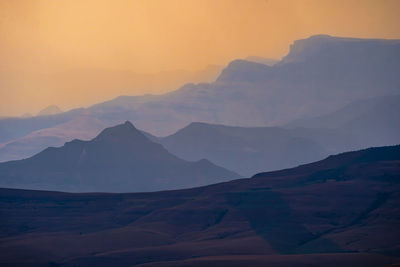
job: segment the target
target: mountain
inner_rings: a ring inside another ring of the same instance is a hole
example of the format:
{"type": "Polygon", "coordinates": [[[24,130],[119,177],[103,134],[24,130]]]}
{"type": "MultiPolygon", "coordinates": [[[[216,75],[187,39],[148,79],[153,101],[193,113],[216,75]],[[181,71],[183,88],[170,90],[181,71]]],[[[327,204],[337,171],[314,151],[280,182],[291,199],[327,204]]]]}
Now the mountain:
{"type": "Polygon", "coordinates": [[[400,200],[400,146],[374,148],[335,155],[321,161],[286,170],[258,174],[249,179],[241,179],[209,186],[184,190],[129,194],[75,194],[39,191],[0,189],[0,252],[0,263],[7,265],[21,265],[106,266],[313,266],[384,266],[400,262],[399,250],[400,228],[399,208],[400,200]]]}
{"type": "MultiPolygon", "coordinates": [[[[158,136],[170,135],[193,121],[247,127],[284,125],[294,120],[331,113],[346,105],[358,100],[388,95],[400,94],[400,77],[397,72],[400,67],[400,40],[366,39],[344,38],[318,35],[302,40],[295,41],[286,57],[272,66],[243,60],[235,60],[228,64],[214,82],[194,84],[187,84],[175,91],[160,95],[124,96],[88,107],[85,111],[108,125],[114,125],[126,120],[134,121],[137,127],[158,136]]],[[[34,118],[28,119],[0,119],[0,142],[10,141],[30,133],[34,118]]],[[[48,122],[40,122],[41,126],[51,127],[60,122],[62,117],[73,113],[64,113],[50,117],[48,122]]]]}
{"type": "Polygon", "coordinates": [[[400,142],[400,119],[398,115],[400,112],[400,95],[385,96],[355,101],[334,112],[327,114],[321,116],[296,120],[288,124],[287,127],[325,128],[337,129],[343,132],[349,133],[357,137],[360,143],[365,146],[377,146],[399,144],[400,142]]]}
{"type": "MultiPolygon", "coordinates": [[[[330,154],[373,146],[393,145],[400,143],[400,123],[398,115],[400,111],[400,95],[392,95],[355,101],[331,113],[309,118],[295,120],[281,127],[236,127],[210,124],[206,123],[193,123],[166,137],[156,137],[146,132],[142,132],[151,140],[160,143],[172,153],[186,160],[196,160],[207,158],[218,165],[234,171],[243,175],[248,176],[260,171],[267,171],[290,167],[320,159],[330,154]]],[[[59,146],[73,138],[88,139],[96,134],[102,124],[104,128],[108,124],[90,116],[93,120],[97,122],[95,127],[84,127],[77,123],[68,122],[55,126],[59,130],[54,131],[53,127],[37,131],[15,140],[0,144],[0,160],[4,161],[24,158],[33,155],[48,146],[59,146]]],[[[75,121],[82,117],[89,117],[89,115],[79,115],[75,121]]]]}
{"type": "Polygon", "coordinates": [[[197,83],[206,82],[213,82],[219,75],[223,67],[218,65],[206,65],[203,69],[193,70],[178,69],[151,73],[144,73],[136,72],[130,69],[84,68],[77,68],[69,70],[62,68],[54,68],[46,73],[34,70],[30,72],[0,68],[0,79],[2,83],[2,87],[9,90],[2,90],[2,99],[6,99],[15,105],[0,105],[0,114],[17,114],[27,108],[19,99],[21,95],[29,95],[32,102],[36,103],[36,105],[46,105],[47,99],[60,103],[67,103],[73,106],[86,106],[105,101],[120,95],[134,95],[146,93],[160,94],[176,89],[189,82],[197,83]],[[30,95],[32,92],[36,92],[39,87],[42,94],[35,95],[30,95]],[[46,94],[46,99],[39,97],[46,94]]]}
{"type": "Polygon", "coordinates": [[[53,127],[59,124],[64,123],[73,119],[76,117],[89,114],[83,109],[76,109],[69,111],[54,115],[44,116],[36,116],[28,118],[20,118],[9,117],[0,119],[0,142],[3,143],[18,139],[23,137],[35,131],[42,129],[53,127]]]}
{"type": "Polygon", "coordinates": [[[168,151],[181,158],[188,160],[197,160],[205,158],[218,165],[234,171],[246,177],[253,175],[254,173],[291,167],[321,159],[331,154],[355,149],[360,147],[358,139],[354,136],[329,129],[308,129],[304,128],[288,129],[276,127],[238,127],[200,123],[191,123],[186,127],[169,136],[160,138],[156,141],[162,144],[168,151]]]}
{"type": "Polygon", "coordinates": [[[58,106],[54,105],[51,105],[45,108],[38,112],[37,116],[43,116],[54,115],[60,113],[62,113],[62,111],[58,106]]]}
{"type": "Polygon", "coordinates": [[[244,60],[259,63],[264,64],[270,66],[271,66],[279,62],[279,60],[270,58],[266,58],[257,56],[249,56],[244,59],[244,60]]]}
{"type": "Polygon", "coordinates": [[[74,139],[80,139],[89,140],[96,136],[100,131],[107,126],[99,120],[88,116],[82,115],[76,117],[69,121],[57,125],[53,127],[43,129],[35,131],[21,138],[0,144],[0,162],[15,160],[26,158],[34,155],[48,147],[57,147],[61,146],[66,142],[71,141],[74,139]]]}
{"type": "Polygon", "coordinates": [[[273,66],[242,60],[231,61],[214,83],[188,84],[173,92],[164,95],[144,97],[123,97],[88,108],[100,117],[104,116],[108,119],[119,117],[122,113],[136,122],[139,128],[157,135],[169,135],[193,121],[249,127],[260,126],[275,126],[285,124],[296,119],[330,113],[354,101],[363,99],[400,93],[400,79],[397,71],[400,67],[400,40],[382,40],[343,38],[327,36],[313,36],[306,39],[297,41],[292,45],[289,54],[273,66]]]}
{"type": "Polygon", "coordinates": [[[28,159],[0,163],[0,186],[5,187],[32,189],[68,191],[75,192],[104,191],[102,192],[152,191],[166,189],[174,189],[204,185],[239,178],[237,174],[217,166],[204,159],[196,162],[190,162],[182,160],[172,155],[160,145],[149,140],[129,122],[103,130],[99,135],[90,141],[74,140],[59,148],[51,147],[28,159]]]}

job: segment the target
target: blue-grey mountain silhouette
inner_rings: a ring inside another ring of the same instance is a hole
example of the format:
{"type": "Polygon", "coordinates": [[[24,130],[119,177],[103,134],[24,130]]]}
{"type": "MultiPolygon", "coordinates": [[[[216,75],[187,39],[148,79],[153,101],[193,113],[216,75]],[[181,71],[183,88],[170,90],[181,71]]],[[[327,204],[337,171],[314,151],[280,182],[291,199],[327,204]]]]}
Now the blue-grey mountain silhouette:
{"type": "MultiPolygon", "coordinates": [[[[400,93],[400,76],[397,72],[400,68],[400,40],[340,38],[323,35],[318,35],[302,40],[295,41],[286,57],[272,66],[241,60],[232,61],[222,72],[216,81],[212,83],[188,84],[175,91],[162,95],[124,96],[90,107],[86,111],[109,125],[113,125],[127,119],[133,121],[138,128],[156,135],[164,136],[172,133],[194,121],[237,126],[273,126],[282,125],[297,119],[330,113],[352,102],[357,100],[400,93]]],[[[34,118],[0,120],[0,142],[4,142],[27,134],[34,129],[31,125],[34,118]]],[[[60,122],[64,113],[40,122],[41,127],[50,127],[60,122]]]]}
{"type": "Polygon", "coordinates": [[[169,136],[157,139],[167,150],[181,158],[189,160],[197,160],[205,158],[218,165],[234,171],[246,177],[258,172],[275,170],[294,166],[319,160],[331,154],[346,151],[361,146],[356,137],[341,132],[333,129],[310,129],[302,128],[288,129],[276,127],[238,127],[200,123],[192,123],[186,127],[169,136]]]}
{"type": "Polygon", "coordinates": [[[133,192],[183,188],[209,184],[239,178],[237,174],[217,166],[204,159],[196,162],[189,162],[181,159],[171,154],[160,145],[149,140],[129,122],[105,129],[96,137],[90,141],[74,140],[59,148],[51,147],[28,159],[0,163],[0,186],[5,187],[80,192],[96,191],[109,192],[133,192]]]}
{"type": "Polygon", "coordinates": [[[95,118],[83,115],[75,117],[71,120],[57,125],[53,127],[46,128],[34,131],[24,137],[9,141],[0,145],[0,162],[23,159],[34,155],[48,147],[57,147],[61,146],[66,142],[76,139],[89,140],[93,138],[102,130],[106,127],[105,123],[95,118]]]}
{"type": "Polygon", "coordinates": [[[321,128],[330,129],[335,129],[340,131],[357,137],[359,145],[364,146],[378,146],[400,144],[400,117],[397,115],[400,114],[400,95],[387,96],[355,101],[336,111],[328,114],[311,118],[296,120],[286,126],[291,127],[321,128]]]}

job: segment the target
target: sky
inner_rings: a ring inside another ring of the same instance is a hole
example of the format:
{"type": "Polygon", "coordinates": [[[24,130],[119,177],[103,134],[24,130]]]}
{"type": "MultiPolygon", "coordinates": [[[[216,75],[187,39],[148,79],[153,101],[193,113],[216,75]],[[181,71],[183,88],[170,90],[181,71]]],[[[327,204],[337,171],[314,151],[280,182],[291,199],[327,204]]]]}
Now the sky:
{"type": "Polygon", "coordinates": [[[382,38],[395,39],[400,38],[400,1],[393,0],[250,0],[48,0],[0,0],[0,116],[14,116],[29,112],[34,114],[44,107],[54,104],[65,110],[82,106],[86,106],[121,95],[136,95],[148,93],[161,93],[172,90],[187,82],[213,81],[221,67],[235,59],[256,56],[279,59],[287,53],[290,45],[294,40],[305,38],[315,34],[365,38],[382,38]]]}

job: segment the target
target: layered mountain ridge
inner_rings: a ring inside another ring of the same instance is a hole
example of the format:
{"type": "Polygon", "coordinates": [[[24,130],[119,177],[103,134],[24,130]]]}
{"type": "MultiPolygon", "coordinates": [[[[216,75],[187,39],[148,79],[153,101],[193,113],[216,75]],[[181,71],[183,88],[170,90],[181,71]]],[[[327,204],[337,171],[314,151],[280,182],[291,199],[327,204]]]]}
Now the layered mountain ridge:
{"type": "MultiPolygon", "coordinates": [[[[232,61],[222,72],[216,82],[186,85],[175,91],[162,95],[128,96],[107,101],[85,109],[86,112],[110,125],[114,125],[125,120],[135,121],[135,125],[141,129],[162,136],[169,135],[193,121],[248,127],[259,126],[274,126],[283,125],[293,120],[330,113],[354,101],[369,98],[400,93],[400,79],[398,73],[400,66],[400,40],[359,39],[324,36],[313,36],[302,40],[296,41],[286,57],[272,66],[241,60],[232,61]]],[[[45,118],[0,119],[0,143],[28,134],[32,129],[32,120],[44,127],[50,127],[63,122],[77,110],[45,118]]]]}
{"type": "Polygon", "coordinates": [[[173,154],[188,160],[198,160],[202,158],[207,158],[218,165],[234,171],[246,177],[251,176],[258,172],[276,170],[311,162],[321,159],[331,154],[363,147],[356,137],[333,129],[308,129],[300,128],[288,129],[277,127],[239,127],[209,124],[196,122],[188,125],[170,136],[155,139],[173,154]]]}
{"type": "Polygon", "coordinates": [[[41,189],[78,192],[98,191],[109,192],[127,192],[152,191],[164,189],[171,189],[184,188],[208,184],[239,178],[237,174],[217,166],[208,161],[189,162],[178,158],[171,154],[160,145],[151,141],[147,138],[128,121],[123,124],[105,129],[96,137],[90,141],[73,140],[58,148],[51,147],[28,159],[0,163],[0,184],[4,187],[9,187],[31,189],[41,189]]]}

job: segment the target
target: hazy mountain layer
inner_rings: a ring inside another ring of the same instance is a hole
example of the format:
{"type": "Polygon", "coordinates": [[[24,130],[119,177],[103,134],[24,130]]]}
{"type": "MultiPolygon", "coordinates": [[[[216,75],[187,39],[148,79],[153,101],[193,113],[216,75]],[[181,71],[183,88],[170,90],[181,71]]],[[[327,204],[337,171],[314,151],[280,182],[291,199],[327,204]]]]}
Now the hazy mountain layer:
{"type": "Polygon", "coordinates": [[[400,114],[400,95],[393,95],[356,101],[332,113],[321,116],[305,119],[293,121],[286,126],[291,127],[299,127],[337,129],[343,132],[357,136],[358,141],[365,146],[370,146],[391,145],[400,143],[400,117],[397,115],[400,114]]]}
{"type": "Polygon", "coordinates": [[[3,161],[17,160],[33,156],[48,147],[57,147],[61,146],[66,142],[76,139],[88,140],[93,138],[102,130],[107,126],[104,123],[97,119],[86,116],[80,116],[69,121],[50,128],[47,128],[35,131],[21,138],[7,142],[7,143],[0,144],[0,161],[5,162],[3,161]]]}
{"type": "MultiPolygon", "coordinates": [[[[158,138],[148,133],[143,132],[150,140],[162,143],[170,152],[186,160],[199,160],[205,158],[217,164],[246,176],[252,175],[256,172],[291,167],[321,159],[329,154],[375,146],[400,144],[400,138],[399,119],[400,95],[395,95],[356,101],[332,113],[317,117],[293,121],[283,128],[273,127],[235,127],[202,123],[193,123],[171,135],[163,138],[158,138]]],[[[48,129],[36,131],[22,138],[0,145],[0,160],[4,161],[25,158],[34,154],[49,146],[61,146],[64,142],[77,138],[90,139],[100,130],[101,126],[105,127],[106,123],[88,116],[81,116],[71,121],[48,129]],[[87,122],[83,123],[82,118],[87,118],[87,122]]]]}
{"type": "Polygon", "coordinates": [[[158,138],[158,141],[169,151],[179,157],[189,160],[197,160],[205,158],[218,165],[234,171],[244,176],[250,176],[257,172],[275,170],[299,165],[322,159],[330,154],[344,151],[360,147],[358,139],[353,136],[344,134],[338,131],[330,129],[307,129],[303,128],[291,129],[287,129],[275,127],[237,127],[199,123],[193,123],[174,134],[163,138],[158,138]]]}
{"type": "MultiPolygon", "coordinates": [[[[87,112],[110,125],[126,120],[134,121],[139,128],[157,135],[169,135],[193,121],[240,126],[273,126],[285,124],[293,120],[330,113],[356,100],[400,93],[400,77],[398,73],[400,66],[400,40],[361,39],[343,38],[317,35],[303,40],[296,41],[291,47],[289,54],[281,61],[272,66],[241,60],[232,61],[222,72],[214,83],[188,84],[173,92],[162,95],[124,96],[88,108],[87,112]]],[[[68,112],[43,120],[33,118],[0,120],[0,141],[4,142],[24,136],[32,131],[57,125],[68,112]]]]}

